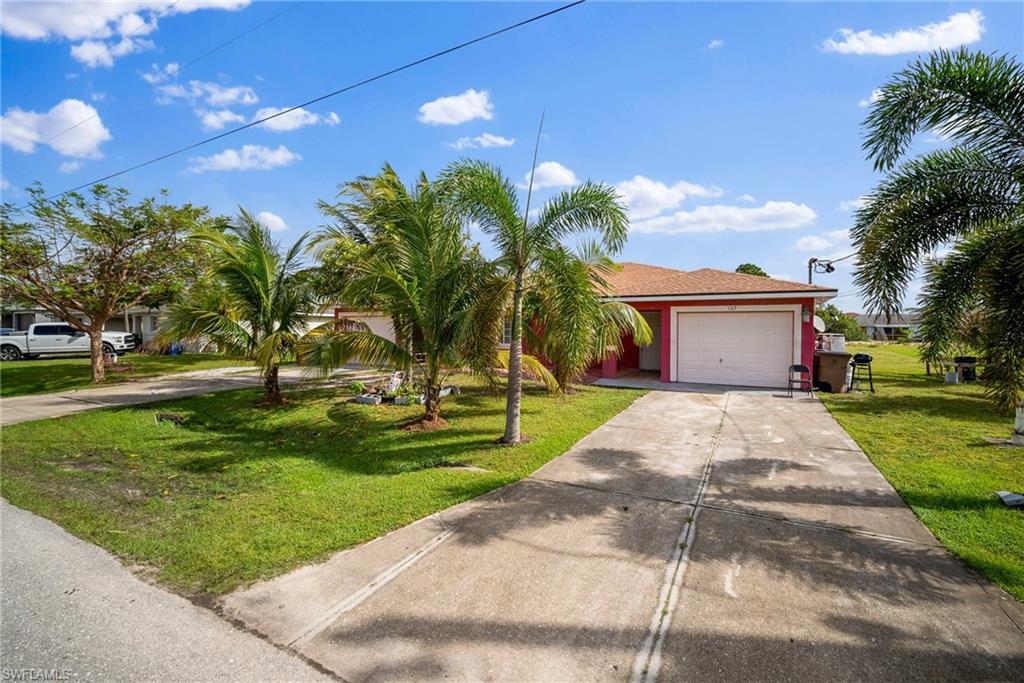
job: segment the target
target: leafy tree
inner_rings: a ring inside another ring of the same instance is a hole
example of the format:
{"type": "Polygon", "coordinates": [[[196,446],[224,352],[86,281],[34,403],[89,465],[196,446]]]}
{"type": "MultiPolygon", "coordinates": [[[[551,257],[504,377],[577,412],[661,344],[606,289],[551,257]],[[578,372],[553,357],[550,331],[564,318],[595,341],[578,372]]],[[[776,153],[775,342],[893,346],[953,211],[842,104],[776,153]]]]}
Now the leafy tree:
{"type": "Polygon", "coordinates": [[[587,182],[562,192],[546,202],[534,217],[529,212],[530,196],[528,192],[525,212],[521,210],[515,184],[495,166],[480,161],[462,160],[452,164],[442,173],[441,180],[458,216],[467,223],[472,223],[491,236],[499,252],[499,265],[512,284],[511,331],[505,431],[501,441],[509,445],[521,442],[521,406],[523,363],[523,302],[529,286],[529,274],[546,254],[557,247],[562,239],[572,233],[595,232],[607,252],[614,254],[622,248],[627,238],[628,220],[615,189],[602,184],[587,182]]]}
{"type": "Polygon", "coordinates": [[[911,65],[882,87],[880,97],[865,122],[866,134],[864,148],[877,169],[888,173],[859,210],[851,234],[859,256],[855,279],[875,313],[894,314],[919,266],[924,263],[924,289],[920,298],[922,357],[935,363],[948,357],[967,316],[980,312],[981,333],[976,342],[985,364],[984,378],[990,396],[1003,410],[1017,406],[1024,430],[1024,259],[1024,69],[1015,59],[964,51],[939,51],[911,65]],[[953,145],[915,157],[897,167],[917,132],[934,130],[953,145]],[[926,255],[951,242],[954,248],[945,258],[930,259],[926,255]]]}
{"type": "Polygon", "coordinates": [[[524,317],[531,322],[524,329],[527,348],[536,350],[553,364],[552,372],[561,391],[566,392],[572,382],[578,380],[591,365],[607,356],[621,354],[623,334],[630,334],[638,345],[643,346],[652,343],[651,331],[641,314],[628,304],[605,299],[600,296],[610,288],[604,277],[620,268],[593,242],[587,242],[575,253],[560,245],[544,250],[531,277],[524,301],[524,317]]]}
{"type": "Polygon", "coordinates": [[[825,324],[825,331],[829,333],[843,334],[847,341],[862,341],[867,340],[867,335],[854,319],[832,303],[816,307],[815,314],[822,318],[825,324]]]}
{"type": "Polygon", "coordinates": [[[311,282],[301,267],[300,257],[306,238],[304,234],[285,254],[252,214],[242,208],[234,223],[223,228],[197,231],[192,238],[210,248],[210,267],[206,277],[171,307],[158,334],[162,339],[211,340],[233,353],[253,359],[261,369],[264,387],[264,403],[275,404],[282,402],[279,381],[280,364],[294,357],[298,341],[308,330],[311,314],[319,307],[311,282]]]}
{"type": "Polygon", "coordinates": [[[50,200],[41,186],[29,188],[31,199],[26,210],[7,203],[0,210],[0,279],[5,297],[34,303],[89,336],[93,383],[104,380],[102,331],[107,321],[124,309],[143,303],[164,302],[178,292],[195,275],[196,247],[185,238],[190,231],[209,222],[207,208],[190,205],[176,206],[166,203],[167,191],[133,204],[127,189],[96,185],[85,195],[72,192],[50,200]]]}
{"type": "Polygon", "coordinates": [[[347,235],[368,247],[362,259],[347,264],[347,282],[338,299],[357,308],[378,310],[390,315],[396,337],[395,341],[371,332],[365,325],[346,321],[325,325],[312,332],[303,347],[303,356],[326,371],[356,358],[369,365],[415,369],[422,378],[426,395],[424,422],[437,425],[440,415],[442,385],[451,371],[467,367],[490,377],[499,363],[497,355],[510,293],[509,283],[472,247],[437,186],[421,174],[415,186],[406,188],[391,167],[386,164],[378,176],[360,178],[341,187],[344,200],[331,209],[341,219],[339,225],[320,237],[321,244],[335,242],[347,235]]]}
{"type": "Polygon", "coordinates": [[[740,273],[765,277],[769,277],[767,273],[761,268],[755,264],[751,263],[743,263],[736,268],[735,272],[740,273]]]}

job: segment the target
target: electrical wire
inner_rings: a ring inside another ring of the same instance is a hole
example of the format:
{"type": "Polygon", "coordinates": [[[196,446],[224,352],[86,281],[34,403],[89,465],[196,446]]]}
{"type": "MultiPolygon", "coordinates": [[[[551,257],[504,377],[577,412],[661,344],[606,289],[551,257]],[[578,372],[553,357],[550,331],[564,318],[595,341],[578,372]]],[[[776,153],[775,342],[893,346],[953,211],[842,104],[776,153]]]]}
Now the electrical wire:
{"type": "Polygon", "coordinates": [[[273,119],[326,100],[463,49],[484,41],[555,15],[582,4],[588,0],[575,0],[575,1],[536,15],[423,57],[348,85],[280,111],[274,114],[255,120],[219,134],[206,138],[86,183],[50,196],[51,200],[64,195],[120,176],[178,155],[261,124],[273,119]]]}

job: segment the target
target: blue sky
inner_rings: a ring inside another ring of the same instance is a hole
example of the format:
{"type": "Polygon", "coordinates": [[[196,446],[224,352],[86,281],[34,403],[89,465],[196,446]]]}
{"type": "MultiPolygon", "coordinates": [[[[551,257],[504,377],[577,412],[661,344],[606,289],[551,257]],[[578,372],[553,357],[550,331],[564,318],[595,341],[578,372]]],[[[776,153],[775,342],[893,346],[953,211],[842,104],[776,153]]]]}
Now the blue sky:
{"type": "MultiPolygon", "coordinates": [[[[873,91],[893,73],[934,46],[959,47],[1019,55],[1024,41],[1024,3],[626,3],[592,2],[276,121],[276,130],[256,127],[115,180],[141,196],[168,187],[173,200],[207,204],[216,212],[231,213],[240,204],[263,215],[284,244],[323,223],[314,202],[333,197],[338,183],[390,163],[409,181],[420,168],[432,174],[461,155],[494,161],[518,181],[528,172],[540,111],[548,112],[540,152],[541,200],[566,183],[589,178],[618,186],[630,205],[633,233],[621,259],[687,269],[757,263],[774,276],[804,280],[807,258],[845,256],[851,207],[878,179],[861,152],[859,127],[873,91]]],[[[145,0],[110,3],[4,3],[2,30],[2,186],[5,201],[24,199],[23,187],[38,179],[52,192],[67,189],[252,119],[556,6],[531,3],[301,3],[252,33],[184,69],[179,67],[289,7],[289,3],[199,0],[145,0]],[[75,129],[46,141],[84,118],[75,129]]],[[[816,278],[841,290],[840,306],[849,311],[861,308],[846,262],[833,274],[816,278]]],[[[945,143],[934,134],[924,134],[914,147],[920,153],[945,143]]]]}

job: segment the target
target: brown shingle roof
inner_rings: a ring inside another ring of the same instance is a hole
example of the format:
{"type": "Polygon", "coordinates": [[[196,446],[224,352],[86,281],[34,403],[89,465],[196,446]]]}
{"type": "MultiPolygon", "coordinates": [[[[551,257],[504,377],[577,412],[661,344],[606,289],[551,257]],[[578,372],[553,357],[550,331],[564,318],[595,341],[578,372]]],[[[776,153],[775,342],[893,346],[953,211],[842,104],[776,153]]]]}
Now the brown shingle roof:
{"type": "Polygon", "coordinates": [[[706,268],[690,271],[684,271],[630,262],[620,263],[622,269],[606,278],[611,288],[610,295],[622,297],[639,296],[657,296],[713,294],[785,293],[812,293],[833,294],[835,289],[771,278],[706,268]]]}

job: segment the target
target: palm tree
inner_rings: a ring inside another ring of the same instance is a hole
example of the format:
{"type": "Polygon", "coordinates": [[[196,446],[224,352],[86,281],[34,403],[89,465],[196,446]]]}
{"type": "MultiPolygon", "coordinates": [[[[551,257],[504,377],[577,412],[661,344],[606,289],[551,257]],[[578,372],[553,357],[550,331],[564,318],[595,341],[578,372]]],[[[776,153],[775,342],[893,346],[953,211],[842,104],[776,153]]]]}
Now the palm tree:
{"type": "Polygon", "coordinates": [[[572,233],[595,232],[608,253],[620,251],[627,238],[628,224],[625,212],[614,189],[603,184],[588,182],[561,192],[543,205],[535,217],[530,217],[528,192],[525,212],[519,206],[516,185],[495,166],[480,161],[462,160],[451,165],[442,173],[441,182],[458,216],[467,223],[474,224],[491,236],[500,254],[499,264],[512,284],[511,328],[505,431],[501,441],[509,445],[521,442],[521,405],[523,366],[523,302],[527,290],[530,271],[537,266],[544,254],[558,245],[560,240],[572,233]]]}
{"type": "Polygon", "coordinates": [[[1024,267],[1024,69],[1012,58],[960,51],[940,51],[912,64],[886,84],[866,121],[865,148],[876,169],[889,172],[857,213],[852,235],[859,259],[855,277],[874,313],[895,314],[919,266],[924,264],[925,285],[920,298],[924,359],[934,362],[945,360],[967,317],[979,314],[982,332],[976,342],[986,367],[983,377],[990,396],[1002,410],[1018,407],[1018,431],[1024,434],[1024,267]],[[953,146],[918,156],[895,167],[907,152],[915,133],[928,130],[951,141],[953,146]],[[943,258],[928,258],[928,254],[952,243],[952,250],[943,258]]]}
{"type": "Polygon", "coordinates": [[[276,404],[282,401],[279,382],[279,366],[294,356],[298,340],[307,332],[311,313],[319,308],[299,259],[307,235],[303,235],[283,256],[267,230],[248,211],[241,209],[235,222],[223,229],[198,231],[193,238],[207,244],[211,266],[206,279],[189,291],[182,300],[172,305],[158,336],[166,340],[210,340],[232,353],[254,360],[261,370],[264,388],[264,403],[276,404]]]}
{"type": "Polygon", "coordinates": [[[605,278],[619,268],[595,242],[587,241],[574,253],[560,244],[542,253],[535,271],[531,275],[527,294],[524,299],[524,317],[531,322],[524,327],[527,348],[535,349],[553,365],[552,372],[563,394],[594,363],[608,356],[622,353],[622,336],[630,333],[637,345],[644,346],[652,342],[651,331],[641,314],[628,304],[603,298],[610,288],[605,278]]]}
{"type": "Polygon", "coordinates": [[[415,369],[423,381],[426,399],[424,420],[435,424],[440,416],[441,388],[449,372],[465,367],[491,377],[499,362],[497,354],[510,292],[508,281],[497,276],[496,268],[479,254],[433,184],[422,173],[414,187],[406,188],[387,164],[379,175],[343,184],[341,195],[348,200],[331,208],[339,223],[322,236],[320,243],[361,235],[368,247],[363,260],[349,265],[346,285],[339,298],[348,305],[382,311],[391,317],[395,334],[394,341],[355,324],[329,324],[314,331],[303,347],[304,356],[324,369],[337,367],[356,357],[368,365],[415,369]]]}

